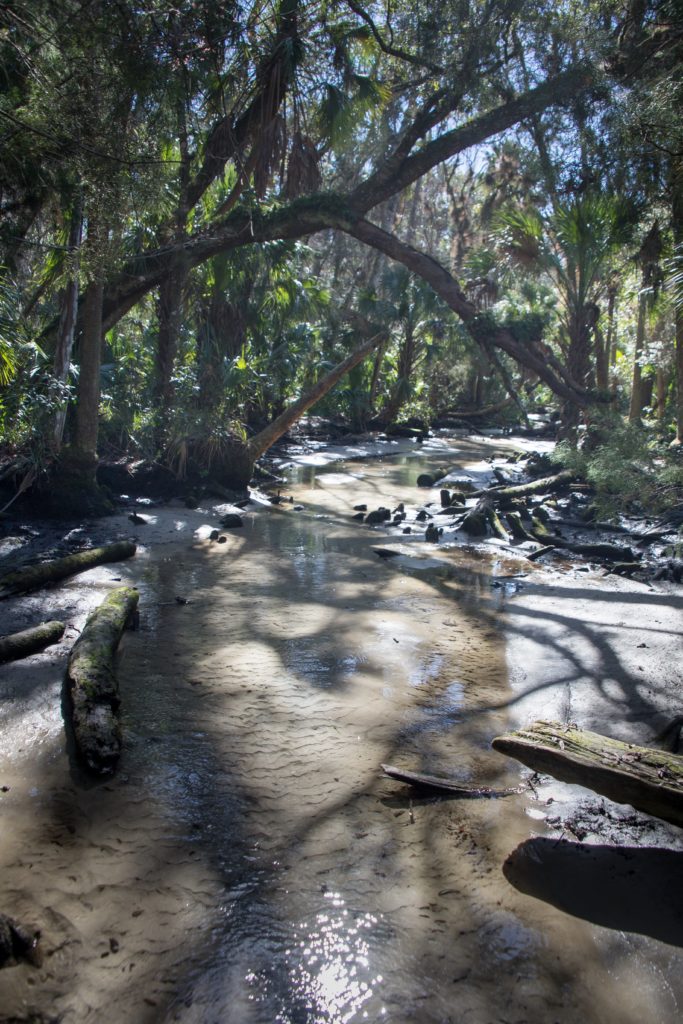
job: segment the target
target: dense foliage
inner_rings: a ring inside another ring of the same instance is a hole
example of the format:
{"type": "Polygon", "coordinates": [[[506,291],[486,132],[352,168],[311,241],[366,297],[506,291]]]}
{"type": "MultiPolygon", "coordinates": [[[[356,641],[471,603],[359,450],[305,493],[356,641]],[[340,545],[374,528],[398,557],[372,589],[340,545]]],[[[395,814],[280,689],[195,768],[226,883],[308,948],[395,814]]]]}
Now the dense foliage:
{"type": "Polygon", "coordinates": [[[486,411],[512,425],[537,412],[557,416],[573,444],[606,411],[667,442],[683,438],[683,314],[680,297],[683,197],[683,141],[680,124],[682,11],[679,0],[529,5],[515,0],[444,0],[442,4],[280,0],[273,5],[201,0],[9,0],[0,6],[0,417],[6,467],[94,492],[97,451],[164,461],[178,472],[210,472],[230,483],[245,483],[254,460],[316,400],[318,411],[359,430],[415,417],[428,422],[486,411]]]}

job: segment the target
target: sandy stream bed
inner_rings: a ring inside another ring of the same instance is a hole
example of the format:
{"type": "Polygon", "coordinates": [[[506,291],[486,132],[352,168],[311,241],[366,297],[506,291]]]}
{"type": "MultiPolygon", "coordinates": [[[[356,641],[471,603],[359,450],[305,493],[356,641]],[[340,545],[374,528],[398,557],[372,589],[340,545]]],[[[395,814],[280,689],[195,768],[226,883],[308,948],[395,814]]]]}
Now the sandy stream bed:
{"type": "MultiPolygon", "coordinates": [[[[1,911],[42,928],[43,966],[20,965],[0,971],[0,1020],[294,1024],[380,1021],[461,1022],[675,1022],[683,1015],[683,835],[678,831],[581,789],[548,782],[495,801],[417,798],[378,772],[382,762],[447,773],[470,785],[517,786],[529,773],[488,749],[492,735],[543,716],[645,743],[681,708],[683,601],[680,588],[631,582],[580,567],[531,565],[498,547],[431,549],[416,537],[350,523],[351,505],[430,501],[414,489],[417,458],[316,468],[314,456],[289,489],[305,510],[261,505],[245,512],[245,526],[219,545],[207,540],[220,508],[153,507],[146,527],[133,527],[123,514],[98,525],[110,538],[135,535],[141,546],[135,560],[90,571],[54,589],[2,604],[4,633],[41,618],[64,617],[70,625],[60,646],[0,669],[0,821],[1,911]],[[120,580],[141,589],[141,629],[123,638],[120,663],[125,748],[118,774],[97,784],[83,780],[65,741],[60,694],[65,656],[88,612],[120,580]],[[397,546],[403,557],[380,562],[371,546],[397,546]]],[[[475,480],[484,473],[485,447],[461,442],[459,460],[475,480]]],[[[437,443],[419,455],[419,467],[454,457],[437,443]]]]}

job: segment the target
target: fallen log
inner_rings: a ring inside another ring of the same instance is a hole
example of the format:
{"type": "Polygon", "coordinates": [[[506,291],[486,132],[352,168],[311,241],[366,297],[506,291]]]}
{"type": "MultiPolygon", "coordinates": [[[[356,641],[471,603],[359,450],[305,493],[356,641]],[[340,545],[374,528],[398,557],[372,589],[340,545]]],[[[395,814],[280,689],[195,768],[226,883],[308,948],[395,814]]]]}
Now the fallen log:
{"type": "Polygon", "coordinates": [[[663,751],[622,742],[571,726],[565,727],[557,723],[537,721],[528,728],[494,738],[492,745],[495,750],[518,760],[535,771],[552,775],[561,781],[586,787],[618,803],[624,803],[683,828],[683,756],[663,751]]]}
{"type": "Polygon", "coordinates": [[[631,563],[636,561],[638,554],[633,552],[630,548],[603,542],[589,542],[583,543],[575,541],[569,541],[558,535],[551,533],[534,518],[532,532],[535,539],[540,543],[547,544],[590,558],[620,563],[631,563]]]}
{"type": "Polygon", "coordinates": [[[475,492],[472,496],[482,496],[491,495],[496,501],[505,503],[510,500],[531,495],[554,492],[568,486],[575,478],[575,474],[568,470],[564,470],[560,473],[521,484],[506,486],[495,486],[475,492]]]}
{"type": "Polygon", "coordinates": [[[132,557],[136,551],[136,543],[123,541],[100,547],[86,550],[54,560],[23,568],[0,577],[0,599],[37,589],[48,583],[56,582],[101,564],[123,560],[132,557]]]}
{"type": "Polygon", "coordinates": [[[98,608],[91,613],[78,640],[73,649],[67,664],[67,681],[71,702],[71,718],[77,751],[88,768],[98,774],[111,772],[119,758],[121,749],[121,733],[118,719],[119,695],[114,665],[114,658],[122,633],[135,614],[139,598],[138,590],[127,587],[121,587],[112,591],[98,608]]]}
{"type": "Polygon", "coordinates": [[[519,792],[518,788],[498,790],[487,787],[467,787],[445,778],[401,769],[390,765],[382,764],[381,767],[385,775],[395,780],[405,782],[416,787],[425,789],[449,792],[464,797],[474,798],[483,797],[498,797],[507,796],[519,792]]]}
{"type": "Polygon", "coordinates": [[[61,638],[65,629],[65,623],[53,620],[19,632],[0,637],[0,663],[20,659],[38,651],[51,644],[58,642],[61,638]]]}

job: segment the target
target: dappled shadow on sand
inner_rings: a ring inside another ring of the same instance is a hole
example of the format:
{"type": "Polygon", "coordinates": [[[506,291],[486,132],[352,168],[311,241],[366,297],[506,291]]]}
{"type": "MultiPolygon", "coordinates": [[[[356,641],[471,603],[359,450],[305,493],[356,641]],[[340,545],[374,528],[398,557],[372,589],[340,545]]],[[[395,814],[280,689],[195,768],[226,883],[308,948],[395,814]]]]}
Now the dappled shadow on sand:
{"type": "Polygon", "coordinates": [[[576,721],[583,727],[606,731],[613,736],[648,744],[667,722],[680,699],[680,661],[678,656],[683,640],[683,597],[675,593],[647,591],[641,586],[630,591],[624,583],[617,591],[594,579],[592,587],[565,579],[558,583],[527,580],[521,595],[506,604],[506,631],[512,639],[513,648],[523,667],[516,675],[512,692],[495,706],[517,709],[517,715],[555,718],[565,722],[576,721]],[[648,648],[650,671],[645,671],[638,648],[648,648]],[[672,612],[678,615],[678,630],[671,631],[672,612]],[[666,611],[669,623],[665,629],[658,613],[666,611]],[[637,627],[639,644],[630,637],[637,627]]]}

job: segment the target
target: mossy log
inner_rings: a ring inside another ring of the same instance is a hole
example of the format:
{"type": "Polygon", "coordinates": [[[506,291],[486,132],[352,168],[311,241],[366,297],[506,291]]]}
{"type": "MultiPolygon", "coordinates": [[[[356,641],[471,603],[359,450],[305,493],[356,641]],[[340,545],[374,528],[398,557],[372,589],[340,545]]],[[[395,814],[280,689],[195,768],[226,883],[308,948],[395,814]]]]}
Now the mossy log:
{"type": "Polygon", "coordinates": [[[5,662],[22,658],[38,651],[51,644],[58,642],[61,638],[65,629],[65,623],[53,620],[19,632],[0,637],[0,662],[5,662]]]}
{"type": "Polygon", "coordinates": [[[493,749],[516,759],[536,771],[549,774],[564,782],[584,786],[616,802],[628,805],[683,828],[683,756],[663,751],[622,742],[591,732],[550,722],[537,721],[528,728],[496,737],[492,743],[493,749]]]}
{"type": "Polygon", "coordinates": [[[119,696],[114,664],[115,653],[124,629],[136,612],[139,596],[138,591],[128,587],[120,587],[111,592],[100,606],[91,613],[68,661],[67,680],[71,701],[73,733],[79,755],[90,770],[101,775],[112,771],[120,755],[121,745],[121,733],[118,718],[119,696]]]}
{"type": "Polygon", "coordinates": [[[476,496],[490,495],[503,506],[509,501],[526,496],[537,494],[551,493],[567,487],[575,478],[575,474],[568,470],[564,470],[557,474],[521,484],[493,487],[475,492],[476,496]]]}
{"type": "Polygon", "coordinates": [[[535,516],[532,521],[533,527],[532,531],[534,538],[541,543],[550,545],[589,558],[620,563],[632,563],[638,561],[638,553],[627,547],[623,547],[605,542],[585,542],[569,541],[549,531],[535,516]]]}
{"type": "Polygon", "coordinates": [[[54,560],[23,568],[0,577],[0,599],[38,589],[46,584],[56,582],[94,567],[101,564],[123,560],[132,557],[136,551],[136,543],[123,541],[83,551],[54,560]]]}

